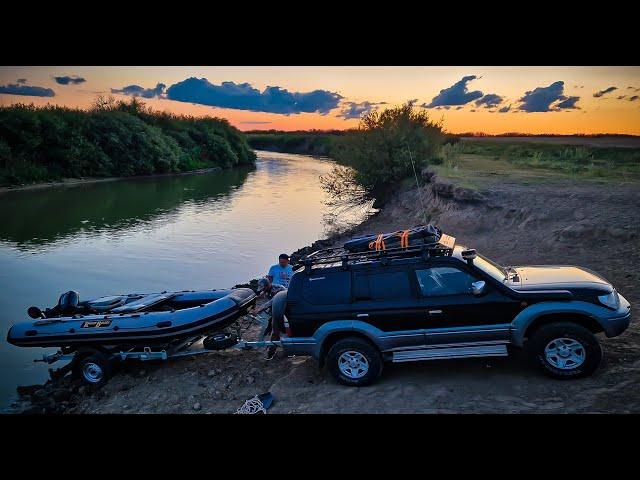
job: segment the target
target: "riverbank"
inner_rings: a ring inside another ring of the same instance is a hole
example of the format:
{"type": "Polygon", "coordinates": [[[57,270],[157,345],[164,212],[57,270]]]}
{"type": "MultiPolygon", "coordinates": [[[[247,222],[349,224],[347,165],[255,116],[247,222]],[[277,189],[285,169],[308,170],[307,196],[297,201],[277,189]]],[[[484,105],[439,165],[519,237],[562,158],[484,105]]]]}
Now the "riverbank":
{"type": "Polygon", "coordinates": [[[184,172],[143,175],[131,177],[77,178],[66,178],[58,181],[44,182],[39,183],[0,187],[0,194],[15,191],[23,191],[36,190],[57,187],[71,187],[80,185],[118,181],[130,179],[141,179],[158,178],[176,176],[182,176],[198,174],[203,174],[216,172],[224,170],[220,167],[213,167],[211,168],[202,168],[184,172]]]}
{"type": "MultiPolygon", "coordinates": [[[[82,388],[60,389],[51,385],[39,393],[33,388],[25,390],[16,410],[79,413],[233,413],[248,397],[271,390],[275,397],[272,413],[578,413],[602,412],[617,413],[640,412],[640,329],[635,321],[621,337],[602,339],[605,361],[592,377],[565,383],[546,378],[517,353],[509,358],[454,360],[387,365],[380,381],[367,388],[348,388],[338,385],[312,358],[284,357],[280,351],[272,361],[266,361],[263,350],[246,351],[228,350],[197,358],[167,362],[158,365],[129,364],[106,387],[95,393],[82,388]]],[[[640,190],[638,183],[599,183],[561,177],[551,182],[532,182],[503,173],[494,176],[478,190],[467,188],[446,177],[426,170],[420,188],[409,183],[401,187],[377,214],[345,234],[325,239],[295,253],[302,254],[317,248],[341,244],[348,236],[393,231],[423,223],[423,214],[446,232],[502,264],[574,264],[593,269],[612,282],[637,310],[640,306],[640,294],[637,290],[640,274],[634,266],[640,261],[639,226],[640,190]],[[426,207],[422,212],[420,196],[426,207]]],[[[257,333],[257,326],[247,330],[248,339],[257,333]]]]}
{"type": "Polygon", "coordinates": [[[348,132],[343,131],[317,132],[308,131],[296,132],[268,132],[253,131],[249,132],[245,132],[248,144],[254,149],[285,153],[327,156],[331,156],[332,150],[335,146],[338,140],[348,132]]]}

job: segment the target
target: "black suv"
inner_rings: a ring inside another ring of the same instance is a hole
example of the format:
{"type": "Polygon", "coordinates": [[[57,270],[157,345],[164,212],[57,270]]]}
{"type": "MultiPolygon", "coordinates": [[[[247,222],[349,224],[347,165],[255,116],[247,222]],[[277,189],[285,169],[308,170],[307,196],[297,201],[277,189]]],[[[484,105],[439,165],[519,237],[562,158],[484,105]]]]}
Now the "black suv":
{"type": "Polygon", "coordinates": [[[336,379],[343,384],[357,386],[369,384],[381,374],[385,361],[399,362],[508,355],[508,347],[524,347],[548,375],[563,379],[587,376],[597,368],[602,354],[596,335],[603,331],[608,338],[621,334],[630,324],[630,305],[604,278],[589,270],[573,266],[528,266],[504,267],[463,246],[455,245],[455,239],[442,234],[436,242],[385,249],[379,243],[371,242],[378,250],[363,252],[329,249],[313,253],[300,262],[291,280],[289,290],[279,293],[274,299],[273,317],[275,325],[287,332],[281,344],[287,354],[311,355],[327,366],[336,379]]]}

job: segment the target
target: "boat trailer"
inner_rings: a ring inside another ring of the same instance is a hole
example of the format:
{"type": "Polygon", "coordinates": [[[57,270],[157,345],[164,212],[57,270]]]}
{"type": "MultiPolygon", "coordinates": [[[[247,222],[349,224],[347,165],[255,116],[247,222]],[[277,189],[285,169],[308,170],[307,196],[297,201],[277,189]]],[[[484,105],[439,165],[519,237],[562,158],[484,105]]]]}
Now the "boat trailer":
{"type": "MultiPolygon", "coordinates": [[[[259,340],[253,341],[241,340],[242,327],[237,321],[234,335],[221,332],[215,333],[203,333],[187,338],[180,342],[167,348],[155,349],[151,347],[135,348],[124,351],[110,351],[107,358],[109,361],[122,362],[128,360],[151,361],[165,361],[170,359],[195,356],[213,353],[230,348],[235,348],[241,350],[251,350],[259,348],[266,348],[272,346],[281,346],[281,341],[264,340],[269,324],[270,315],[258,313],[244,315],[245,318],[249,318],[262,326],[259,336],[259,340]],[[217,346],[205,345],[207,338],[220,334],[225,336],[226,342],[221,343],[217,346]]],[[[82,349],[84,350],[66,353],[61,350],[51,354],[45,354],[33,362],[40,362],[51,364],[66,360],[67,364],[57,369],[49,368],[49,375],[53,381],[64,376],[73,369],[80,353],[86,356],[93,353],[104,355],[104,351],[97,349],[82,349]]],[[[81,377],[85,383],[92,384],[98,383],[83,375],[81,377]]]]}

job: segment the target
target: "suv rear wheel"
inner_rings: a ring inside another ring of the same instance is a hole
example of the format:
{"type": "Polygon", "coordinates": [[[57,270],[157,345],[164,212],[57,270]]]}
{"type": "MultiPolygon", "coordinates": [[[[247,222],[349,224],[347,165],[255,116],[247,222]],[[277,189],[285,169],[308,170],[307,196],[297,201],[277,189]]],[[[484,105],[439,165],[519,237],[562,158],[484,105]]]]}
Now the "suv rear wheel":
{"type": "Polygon", "coordinates": [[[363,339],[356,337],[347,337],[336,342],[330,349],[327,355],[326,360],[327,366],[329,370],[339,383],[350,386],[364,386],[370,384],[380,376],[383,364],[381,355],[378,349],[369,342],[363,339]]]}
{"type": "Polygon", "coordinates": [[[542,326],[535,332],[530,340],[530,351],[537,364],[542,368],[545,373],[554,378],[561,379],[569,379],[589,376],[597,369],[602,357],[601,347],[595,335],[586,328],[571,322],[559,322],[542,326]]]}

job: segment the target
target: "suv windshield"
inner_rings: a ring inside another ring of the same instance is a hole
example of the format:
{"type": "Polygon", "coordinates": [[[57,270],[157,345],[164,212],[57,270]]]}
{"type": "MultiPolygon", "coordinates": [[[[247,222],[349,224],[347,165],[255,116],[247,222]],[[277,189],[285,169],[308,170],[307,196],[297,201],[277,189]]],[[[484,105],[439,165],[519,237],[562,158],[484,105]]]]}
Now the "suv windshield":
{"type": "Polygon", "coordinates": [[[476,257],[473,262],[474,266],[475,266],[484,272],[488,274],[497,280],[503,282],[507,279],[507,273],[506,269],[485,257],[479,254],[476,254],[476,257]]]}

